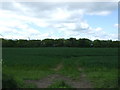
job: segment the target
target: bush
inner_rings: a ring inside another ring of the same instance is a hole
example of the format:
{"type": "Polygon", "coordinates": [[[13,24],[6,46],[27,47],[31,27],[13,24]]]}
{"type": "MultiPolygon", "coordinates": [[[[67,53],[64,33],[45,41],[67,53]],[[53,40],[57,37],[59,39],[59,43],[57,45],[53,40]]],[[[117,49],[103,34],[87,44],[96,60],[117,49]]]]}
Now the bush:
{"type": "Polygon", "coordinates": [[[2,88],[18,88],[18,87],[17,83],[11,75],[9,75],[3,74],[2,77],[2,88]]]}

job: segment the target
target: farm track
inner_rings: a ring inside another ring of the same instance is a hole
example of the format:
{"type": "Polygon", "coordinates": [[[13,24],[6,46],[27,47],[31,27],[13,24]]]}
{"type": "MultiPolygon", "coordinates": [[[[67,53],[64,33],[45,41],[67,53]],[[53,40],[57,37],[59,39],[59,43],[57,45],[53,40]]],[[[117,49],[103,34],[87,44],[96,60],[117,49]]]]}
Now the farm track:
{"type": "Polygon", "coordinates": [[[86,78],[86,75],[84,74],[82,74],[79,81],[77,80],[78,81],[74,80],[73,80],[70,78],[62,75],[56,74],[52,74],[54,75],[49,75],[49,76],[40,80],[26,80],[24,81],[28,84],[31,83],[32,85],[32,83],[36,85],[38,89],[39,88],[46,88],[54,83],[56,82],[54,81],[60,80],[64,81],[64,82],[74,88],[92,88],[92,86],[90,82],[90,80],[89,82],[86,78]]]}
{"type": "Polygon", "coordinates": [[[54,71],[58,71],[63,68],[63,64],[61,63],[59,64],[58,64],[56,68],[53,69],[54,71]]]}
{"type": "MultiPolygon", "coordinates": [[[[29,83],[34,84],[38,87],[36,88],[46,88],[54,83],[56,82],[54,81],[61,81],[61,80],[65,82],[66,84],[71,86],[73,88],[92,88],[92,85],[90,81],[88,80],[87,79],[85,74],[83,73],[81,73],[80,76],[79,80],[74,80],[66,76],[61,75],[59,74],[55,74],[49,75],[49,76],[39,80],[25,80],[26,85],[27,84],[31,84],[29,83]]],[[[61,63],[59,64],[58,65],[54,70],[55,71],[60,70],[63,66],[61,63]]],[[[81,70],[83,69],[79,68],[81,72],[81,70]]]]}

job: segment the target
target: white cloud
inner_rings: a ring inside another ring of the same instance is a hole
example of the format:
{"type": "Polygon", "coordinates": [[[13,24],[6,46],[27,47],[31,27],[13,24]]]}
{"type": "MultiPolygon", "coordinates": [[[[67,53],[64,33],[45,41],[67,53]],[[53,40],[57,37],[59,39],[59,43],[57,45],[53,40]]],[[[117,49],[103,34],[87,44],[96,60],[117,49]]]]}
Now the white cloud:
{"type": "Polygon", "coordinates": [[[85,22],[81,22],[80,25],[81,28],[84,29],[88,29],[89,27],[89,25],[85,22]]]}
{"type": "Polygon", "coordinates": [[[52,9],[54,11],[56,8],[57,10],[56,14],[59,16],[61,14],[63,14],[62,18],[63,17],[65,17],[70,16],[65,12],[63,12],[67,10],[66,9],[70,11],[72,11],[72,12],[77,10],[79,13],[79,10],[83,10],[84,12],[85,13],[95,15],[104,15],[111,14],[109,13],[113,11],[118,7],[118,3],[116,2],[105,2],[107,3],[103,2],[104,3],[100,2],[99,3],[97,2],[80,2],[82,3],[76,2],[74,2],[70,3],[72,2],[62,3],[57,3],[53,2],[55,3],[45,2],[34,2],[30,3],[30,2],[25,3],[25,2],[20,3],[16,2],[11,2],[7,3],[9,2],[5,3],[6,2],[2,3],[3,5],[3,9],[8,10],[14,11],[18,13],[21,12],[19,13],[23,12],[21,13],[32,16],[43,17],[50,17],[48,16],[52,14],[52,9]],[[61,9],[62,7],[62,11],[61,9]],[[49,13],[50,11],[51,13],[49,13]]]}
{"type": "MultiPolygon", "coordinates": [[[[73,37],[79,38],[82,37],[88,37],[92,39],[97,38],[101,38],[106,36],[107,39],[109,35],[105,34],[105,36],[103,36],[103,29],[100,27],[94,28],[89,25],[84,19],[84,15],[86,14],[91,15],[102,15],[102,16],[110,14],[115,8],[116,7],[115,4],[108,3],[106,4],[100,3],[102,4],[88,3],[45,3],[22,3],[14,2],[12,3],[4,3],[4,5],[2,9],[0,11],[0,26],[1,28],[0,33],[5,35],[6,38],[25,38],[23,39],[30,37],[34,39],[55,38],[61,37],[59,34],[57,37],[56,33],[58,33],[62,34],[62,36],[66,38],[73,37]],[[99,6],[100,8],[97,7],[99,6]]],[[[111,37],[115,37],[114,35],[111,37]]]]}
{"type": "Polygon", "coordinates": [[[100,31],[104,30],[100,27],[99,27],[94,30],[96,31],[100,31]]]}
{"type": "MultiPolygon", "coordinates": [[[[0,16],[2,16],[1,19],[0,24],[1,30],[0,28],[0,32],[3,36],[3,33],[5,38],[9,38],[13,37],[16,38],[17,37],[18,38],[23,37],[23,38],[27,37],[31,35],[41,34],[40,31],[39,31],[36,29],[32,28],[29,24],[31,22],[33,22],[33,24],[36,20],[34,22],[34,18],[33,21],[32,21],[32,17],[30,20],[29,17],[28,17],[17,15],[11,12],[7,11],[2,11],[1,9],[2,14],[0,16]]],[[[37,24],[41,22],[39,21],[40,22],[36,22],[37,24]]]]}
{"type": "Polygon", "coordinates": [[[92,15],[98,15],[105,16],[110,14],[112,12],[108,11],[102,11],[100,12],[92,12],[87,14],[92,15]]]}
{"type": "Polygon", "coordinates": [[[114,27],[119,28],[120,28],[120,24],[114,24],[114,27]]]}
{"type": "Polygon", "coordinates": [[[66,19],[70,17],[70,13],[66,10],[64,9],[58,8],[53,12],[55,13],[51,13],[51,17],[54,21],[54,19],[57,20],[61,20],[66,19]]]}

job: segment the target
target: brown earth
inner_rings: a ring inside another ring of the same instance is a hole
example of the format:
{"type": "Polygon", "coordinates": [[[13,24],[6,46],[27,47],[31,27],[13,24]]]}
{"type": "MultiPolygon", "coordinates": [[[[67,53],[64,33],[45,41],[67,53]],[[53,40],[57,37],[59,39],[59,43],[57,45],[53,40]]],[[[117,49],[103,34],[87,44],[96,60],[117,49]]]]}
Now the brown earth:
{"type": "Polygon", "coordinates": [[[24,81],[28,84],[29,83],[34,83],[37,87],[38,88],[46,88],[52,84],[57,80],[61,80],[65,82],[67,84],[74,88],[92,88],[92,86],[90,82],[86,79],[86,75],[84,74],[81,75],[80,80],[76,81],[77,80],[73,80],[70,78],[62,75],[56,74],[52,74],[54,75],[49,75],[49,76],[40,80],[26,80],[24,81]]]}
{"type": "MultiPolygon", "coordinates": [[[[91,82],[87,79],[85,74],[83,73],[80,74],[80,79],[78,80],[74,80],[66,76],[65,76],[58,74],[54,74],[50,75],[47,77],[43,78],[39,80],[25,80],[25,83],[28,84],[32,83],[36,85],[38,89],[39,88],[46,88],[54,83],[56,82],[54,81],[60,81],[58,80],[62,81],[60,80],[64,81],[67,85],[69,85],[74,88],[92,88],[92,86],[91,82]]],[[[60,70],[63,66],[64,65],[60,64],[53,70],[57,71],[60,70]]],[[[82,68],[78,68],[79,71],[83,70],[82,71],[84,70],[82,68]]]]}
{"type": "Polygon", "coordinates": [[[57,67],[52,70],[56,71],[60,71],[58,70],[62,69],[63,65],[61,62],[58,66],[57,64],[57,67]]]}

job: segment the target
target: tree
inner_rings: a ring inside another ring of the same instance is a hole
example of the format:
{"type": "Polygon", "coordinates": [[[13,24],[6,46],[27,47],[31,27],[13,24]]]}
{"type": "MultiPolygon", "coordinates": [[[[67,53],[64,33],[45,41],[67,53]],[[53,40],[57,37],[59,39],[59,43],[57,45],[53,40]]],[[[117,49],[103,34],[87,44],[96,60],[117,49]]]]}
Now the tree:
{"type": "Polygon", "coordinates": [[[65,45],[65,39],[61,38],[62,39],[55,39],[54,42],[54,47],[64,47],[65,45]]]}
{"type": "Polygon", "coordinates": [[[2,46],[5,47],[16,47],[17,45],[16,46],[16,41],[14,40],[8,39],[10,40],[4,39],[2,39],[2,46]]]}
{"type": "Polygon", "coordinates": [[[78,46],[81,47],[91,47],[92,41],[88,39],[84,38],[83,39],[79,39],[78,42],[78,46]]]}
{"type": "Polygon", "coordinates": [[[27,47],[27,40],[22,39],[18,39],[20,40],[17,40],[17,46],[20,47],[27,47]]]}
{"type": "Polygon", "coordinates": [[[76,38],[70,38],[69,40],[68,38],[69,46],[70,47],[74,47],[78,46],[77,43],[77,42],[76,38]]]}
{"type": "Polygon", "coordinates": [[[36,40],[29,40],[21,39],[17,40],[7,39],[2,39],[2,46],[5,47],[119,47],[120,45],[120,41],[104,40],[97,40],[99,39],[92,41],[90,40],[85,38],[81,39],[80,37],[80,39],[72,38],[66,39],[63,38],[59,39],[52,39],[36,40]]]}
{"type": "Polygon", "coordinates": [[[101,43],[100,40],[96,39],[98,40],[94,40],[93,43],[94,47],[101,47],[101,43]]]}
{"type": "Polygon", "coordinates": [[[54,39],[45,39],[43,40],[42,41],[42,46],[49,47],[53,47],[54,45],[54,39]]]}

